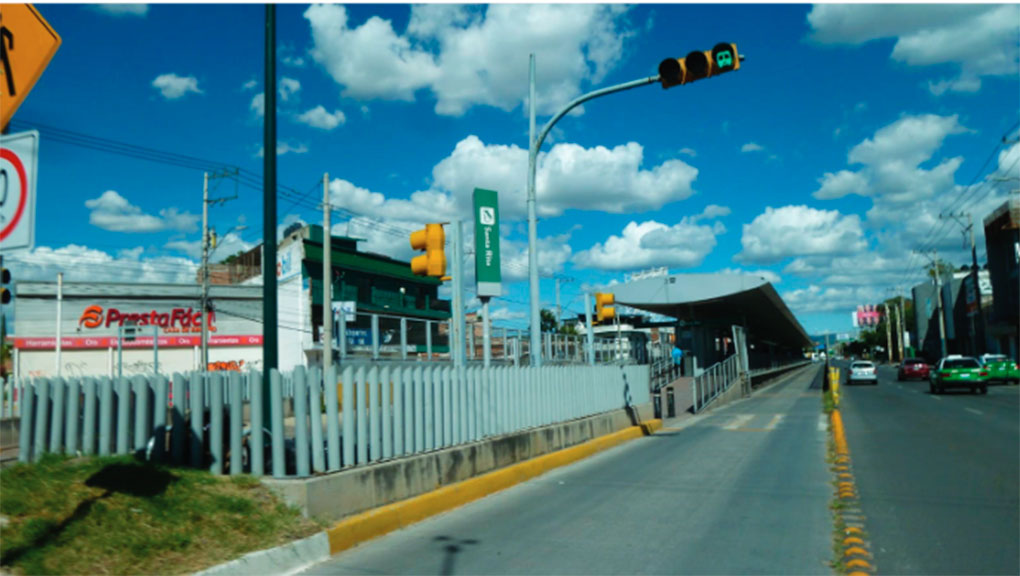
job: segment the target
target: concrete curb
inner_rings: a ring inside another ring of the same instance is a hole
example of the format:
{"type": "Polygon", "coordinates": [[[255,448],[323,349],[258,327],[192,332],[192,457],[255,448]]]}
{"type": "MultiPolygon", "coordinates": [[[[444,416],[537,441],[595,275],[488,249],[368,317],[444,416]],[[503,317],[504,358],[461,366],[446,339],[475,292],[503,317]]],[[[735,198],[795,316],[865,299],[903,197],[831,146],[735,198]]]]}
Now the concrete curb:
{"type": "Polygon", "coordinates": [[[330,554],[329,541],[326,532],[320,532],[310,537],[273,548],[253,552],[234,560],[197,573],[202,576],[249,576],[255,574],[292,574],[329,558],[330,554]]]}
{"type": "Polygon", "coordinates": [[[202,576],[249,576],[253,574],[292,574],[323,561],[336,554],[359,544],[492,494],[631,440],[653,434],[662,427],[662,420],[656,419],[593,439],[587,442],[515,464],[408,499],[355,515],[340,521],[330,528],[307,538],[270,549],[250,553],[240,558],[197,573],[202,576]]]}
{"type": "Polygon", "coordinates": [[[369,540],[463,505],[523,482],[556,468],[572,463],[630,440],[652,434],[662,426],[662,421],[657,419],[597,438],[584,443],[509,466],[412,498],[391,504],[344,519],[326,531],[329,537],[330,553],[335,554],[369,540]]]}

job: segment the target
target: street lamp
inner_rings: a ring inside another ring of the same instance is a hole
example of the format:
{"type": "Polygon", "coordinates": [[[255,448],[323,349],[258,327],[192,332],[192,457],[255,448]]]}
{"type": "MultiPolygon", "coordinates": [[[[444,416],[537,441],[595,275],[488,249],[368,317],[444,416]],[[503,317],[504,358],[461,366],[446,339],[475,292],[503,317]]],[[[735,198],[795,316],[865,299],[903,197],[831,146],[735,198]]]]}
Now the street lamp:
{"type": "Polygon", "coordinates": [[[533,366],[541,366],[541,323],[537,250],[537,226],[535,185],[537,153],[549,132],[559,120],[577,106],[595,98],[663,81],[663,89],[738,69],[743,56],[738,55],[734,44],[720,43],[711,51],[690,53],[683,59],[668,59],[660,64],[660,74],[592,91],[573,100],[554,115],[545,125],[536,139],[535,99],[535,53],[530,54],[529,87],[529,161],[527,185],[529,281],[531,324],[531,361],[533,366]],[[697,60],[697,66],[692,65],[697,60]]]}

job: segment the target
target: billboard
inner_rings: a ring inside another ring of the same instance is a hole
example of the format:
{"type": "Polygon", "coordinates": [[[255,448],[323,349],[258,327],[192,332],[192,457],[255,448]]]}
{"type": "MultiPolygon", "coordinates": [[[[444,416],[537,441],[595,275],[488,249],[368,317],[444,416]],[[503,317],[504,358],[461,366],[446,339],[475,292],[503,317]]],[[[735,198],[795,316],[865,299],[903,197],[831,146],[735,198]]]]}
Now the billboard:
{"type": "Polygon", "coordinates": [[[882,316],[878,306],[872,305],[862,305],[857,307],[857,310],[853,317],[854,324],[854,328],[878,326],[882,316]]]}

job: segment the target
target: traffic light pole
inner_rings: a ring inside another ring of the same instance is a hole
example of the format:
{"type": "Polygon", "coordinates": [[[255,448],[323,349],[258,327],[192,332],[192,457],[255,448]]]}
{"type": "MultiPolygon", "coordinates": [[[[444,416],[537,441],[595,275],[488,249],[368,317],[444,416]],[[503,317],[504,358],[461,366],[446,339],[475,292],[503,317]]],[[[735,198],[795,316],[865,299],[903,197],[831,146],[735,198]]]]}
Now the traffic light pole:
{"type": "Polygon", "coordinates": [[[549,132],[559,120],[577,106],[595,98],[659,82],[659,75],[648,77],[592,91],[573,100],[553,116],[545,125],[536,138],[535,133],[535,56],[530,54],[530,72],[529,105],[530,127],[529,167],[527,185],[529,276],[530,309],[531,313],[531,362],[532,366],[541,366],[541,316],[537,250],[537,219],[535,186],[537,153],[549,132]]]}

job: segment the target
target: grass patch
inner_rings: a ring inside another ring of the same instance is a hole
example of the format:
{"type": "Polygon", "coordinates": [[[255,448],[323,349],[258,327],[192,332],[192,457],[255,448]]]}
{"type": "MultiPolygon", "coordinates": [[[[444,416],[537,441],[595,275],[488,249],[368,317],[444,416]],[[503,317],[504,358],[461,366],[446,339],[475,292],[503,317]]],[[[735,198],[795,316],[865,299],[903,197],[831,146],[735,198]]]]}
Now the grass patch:
{"type": "Polygon", "coordinates": [[[240,556],[248,552],[275,546],[313,534],[324,527],[301,516],[298,511],[283,504],[253,477],[218,477],[204,471],[149,465],[129,457],[73,458],[50,455],[33,464],[18,464],[0,472],[0,512],[10,520],[0,533],[0,563],[5,570],[26,574],[187,574],[240,556]]]}
{"type": "Polygon", "coordinates": [[[831,414],[835,410],[836,406],[835,400],[831,389],[825,391],[823,395],[823,409],[826,414],[831,414]]]}

